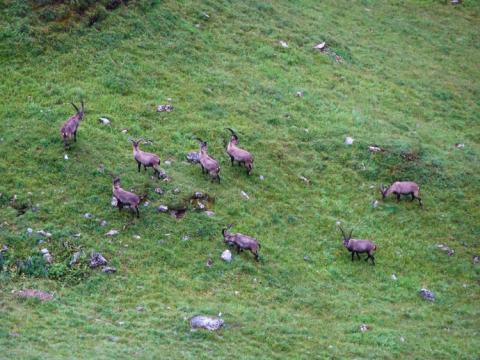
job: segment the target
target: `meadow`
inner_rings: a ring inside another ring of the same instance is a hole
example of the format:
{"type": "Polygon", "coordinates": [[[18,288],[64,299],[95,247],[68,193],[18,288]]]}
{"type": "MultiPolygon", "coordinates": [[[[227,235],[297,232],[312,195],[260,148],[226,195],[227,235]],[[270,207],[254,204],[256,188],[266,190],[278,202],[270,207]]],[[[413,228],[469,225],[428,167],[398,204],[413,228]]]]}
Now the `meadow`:
{"type": "Polygon", "coordinates": [[[397,359],[478,359],[480,355],[480,266],[472,260],[480,254],[480,3],[474,0],[455,6],[444,0],[212,1],[132,0],[109,11],[93,8],[74,16],[63,7],[31,6],[30,2],[2,0],[0,6],[0,244],[9,247],[0,260],[0,359],[162,359],[310,359],[314,358],[397,359]],[[256,237],[262,245],[259,263],[245,251],[228,264],[219,258],[225,248],[220,229],[234,223],[233,230],[256,237]],[[121,177],[123,187],[148,196],[149,206],[140,206],[140,219],[111,207],[111,173],[121,177]],[[159,154],[170,182],[152,179],[152,171],[138,173],[128,137],[151,139],[142,149],[159,154]],[[376,266],[349,258],[336,223],[377,244],[376,266]],[[222,181],[214,184],[184,157],[199,148],[194,136],[208,141],[210,153],[220,161],[222,181]],[[179,206],[197,190],[214,198],[212,218],[191,209],[182,220],[157,212],[156,205],[179,206]],[[229,137],[227,126],[236,129],[242,146],[255,154],[253,175],[247,176],[244,169],[231,166],[224,149],[229,137]],[[423,204],[391,198],[382,201],[378,186],[408,179],[420,184],[423,204]],[[78,131],[78,141],[65,151],[58,130],[82,98],[87,111],[78,131]],[[226,325],[219,332],[191,331],[188,319],[196,314],[217,315],[221,313],[226,325]],[[101,252],[118,271],[113,275],[87,267],[91,251],[101,252]],[[24,288],[40,289],[55,294],[51,302],[19,298],[14,292],[24,288]],[[437,300],[429,302],[418,295],[422,287],[434,292],[437,300]],[[47,247],[55,260],[45,265],[39,251],[47,247]],[[173,112],[156,112],[158,104],[172,104],[173,112]],[[71,255],[81,250],[81,261],[70,268],[71,255]],[[329,53],[312,49],[325,40],[329,53]],[[385,152],[372,153],[367,146],[379,145],[385,152]],[[50,239],[36,235],[39,229],[52,233],[50,239]],[[121,232],[113,238],[104,236],[112,228],[121,232]],[[452,257],[439,248],[440,244],[454,250],[452,257]],[[100,116],[111,120],[110,126],[98,123],[100,116]],[[355,139],[352,145],[344,144],[347,136],[355,139]]]}

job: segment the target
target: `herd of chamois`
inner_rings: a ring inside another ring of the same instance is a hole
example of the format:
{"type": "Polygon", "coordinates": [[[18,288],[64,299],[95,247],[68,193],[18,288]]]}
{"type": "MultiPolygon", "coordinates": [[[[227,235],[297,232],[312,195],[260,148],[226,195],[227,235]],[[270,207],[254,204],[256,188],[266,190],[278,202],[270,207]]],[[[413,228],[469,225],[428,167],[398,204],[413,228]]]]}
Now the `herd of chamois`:
{"type": "MultiPolygon", "coordinates": [[[[255,256],[255,260],[259,260],[259,250],[261,246],[255,238],[238,233],[230,233],[231,224],[221,230],[224,238],[224,243],[235,247],[238,253],[244,250],[248,250],[255,256]]],[[[245,166],[248,176],[252,174],[254,157],[251,153],[238,146],[239,138],[233,129],[227,128],[230,132],[230,139],[227,146],[226,151],[230,158],[232,167],[235,161],[241,166],[245,166]]],[[[343,228],[338,225],[343,237],[343,244],[350,253],[353,262],[355,254],[360,261],[360,253],[367,253],[366,261],[370,260],[375,265],[374,253],[377,246],[370,240],[352,238],[352,230],[347,237],[343,228]]],[[[140,150],[140,144],[148,142],[142,138],[137,140],[131,139],[133,149],[133,157],[137,164],[139,173],[143,165],[145,172],[149,166],[154,170],[154,175],[161,179],[160,159],[158,155],[140,150]]],[[[140,196],[121,188],[119,177],[114,177],[113,181],[112,192],[120,212],[125,205],[133,210],[138,218],[140,215],[138,206],[142,200],[140,196]]],[[[399,202],[401,195],[411,195],[411,201],[417,199],[422,207],[422,201],[419,196],[420,188],[414,181],[397,182],[388,187],[381,185],[380,190],[383,199],[392,194],[394,194],[399,202]]],[[[60,132],[65,148],[69,147],[72,139],[76,143],[78,127],[85,114],[84,103],[82,99],[80,110],[75,104],[71,103],[77,112],[63,124],[60,132]]],[[[208,174],[213,181],[220,182],[220,169],[219,162],[209,155],[207,142],[196,137],[200,144],[199,161],[203,173],[208,174]]]]}

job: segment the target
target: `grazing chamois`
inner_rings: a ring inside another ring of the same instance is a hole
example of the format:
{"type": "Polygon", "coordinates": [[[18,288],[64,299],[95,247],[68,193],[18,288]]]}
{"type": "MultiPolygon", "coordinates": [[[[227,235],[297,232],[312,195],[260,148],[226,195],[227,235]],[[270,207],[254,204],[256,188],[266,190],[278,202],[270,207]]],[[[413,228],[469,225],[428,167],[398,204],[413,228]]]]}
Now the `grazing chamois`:
{"type": "Polygon", "coordinates": [[[84,104],[82,99],[81,104],[81,110],[79,110],[77,106],[73,103],[70,104],[76,109],[76,114],[69,118],[63,125],[60,132],[65,148],[69,147],[67,141],[73,137],[75,143],[77,139],[77,133],[78,127],[80,123],[84,116],[84,104]]]}
{"type": "Polygon", "coordinates": [[[255,256],[255,260],[259,262],[259,256],[258,252],[260,247],[261,247],[259,243],[255,238],[238,233],[233,234],[228,231],[233,225],[228,225],[227,227],[222,229],[222,234],[224,238],[224,243],[228,245],[234,245],[237,249],[237,254],[244,250],[248,250],[255,256]]]}
{"type": "Polygon", "coordinates": [[[160,161],[160,157],[155,154],[142,151],[138,146],[142,143],[146,143],[144,139],[134,140],[133,138],[128,140],[132,142],[133,150],[133,156],[138,165],[138,172],[142,171],[141,170],[141,166],[143,165],[145,172],[147,169],[147,167],[152,167],[154,171],[154,175],[160,178],[160,171],[159,167],[160,161]]]}
{"type": "Polygon", "coordinates": [[[411,195],[411,201],[418,199],[420,206],[423,206],[421,198],[419,196],[420,187],[414,182],[408,181],[404,182],[394,182],[391,186],[387,188],[381,183],[380,189],[383,199],[384,199],[391,194],[395,194],[397,198],[397,202],[400,201],[400,195],[411,195]]]}
{"type": "Polygon", "coordinates": [[[376,249],[376,245],[369,240],[356,239],[352,239],[352,234],[353,230],[351,230],[349,235],[347,236],[342,227],[340,225],[339,228],[343,237],[343,244],[352,254],[352,263],[354,260],[354,255],[357,255],[358,260],[360,260],[359,253],[367,253],[368,256],[365,260],[371,259],[373,265],[375,265],[375,259],[373,255],[376,249]]]}
{"type": "Polygon", "coordinates": [[[113,179],[113,185],[112,189],[113,193],[113,197],[115,197],[117,201],[119,210],[120,212],[124,206],[128,206],[133,209],[139,219],[139,211],[138,206],[141,200],[139,196],[133,193],[127,191],[121,188],[120,179],[117,177],[113,179]]]}
{"type": "Polygon", "coordinates": [[[199,138],[195,138],[200,142],[200,154],[199,159],[202,170],[202,173],[210,174],[212,181],[217,180],[220,184],[220,175],[219,177],[220,168],[219,163],[208,154],[208,147],[207,143],[199,138]]]}
{"type": "Polygon", "coordinates": [[[253,169],[253,158],[252,154],[245,150],[237,146],[239,141],[237,134],[231,128],[227,128],[231,133],[230,141],[227,146],[227,152],[231,159],[232,166],[234,165],[234,161],[237,161],[239,166],[244,165],[247,170],[247,174],[250,175],[253,169]]]}

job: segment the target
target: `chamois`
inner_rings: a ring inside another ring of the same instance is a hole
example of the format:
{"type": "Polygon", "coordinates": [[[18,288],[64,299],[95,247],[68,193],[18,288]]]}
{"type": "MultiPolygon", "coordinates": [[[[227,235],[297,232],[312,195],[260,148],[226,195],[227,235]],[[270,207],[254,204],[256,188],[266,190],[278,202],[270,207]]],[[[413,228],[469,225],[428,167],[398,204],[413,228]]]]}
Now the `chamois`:
{"type": "Polygon", "coordinates": [[[227,152],[231,159],[232,166],[234,165],[234,161],[237,161],[239,166],[243,163],[247,170],[247,174],[250,175],[253,169],[253,158],[252,154],[245,150],[237,146],[239,141],[237,134],[231,128],[227,128],[231,133],[230,141],[227,146],[227,152]]]}
{"type": "Polygon", "coordinates": [[[200,154],[199,159],[202,170],[202,173],[208,174],[212,177],[212,181],[217,180],[220,184],[220,175],[219,177],[220,168],[219,163],[214,159],[208,155],[208,147],[207,143],[199,138],[195,138],[200,142],[200,154]]]}
{"type": "Polygon", "coordinates": [[[376,245],[371,242],[370,240],[352,239],[352,234],[353,230],[351,230],[348,237],[340,225],[339,228],[343,237],[343,244],[352,254],[352,263],[354,260],[354,255],[357,255],[358,260],[360,260],[359,253],[367,253],[368,257],[364,260],[368,262],[368,258],[372,260],[372,264],[375,265],[375,259],[373,254],[376,249],[376,245]]]}
{"type": "Polygon", "coordinates": [[[255,260],[259,262],[259,256],[258,252],[260,247],[261,247],[258,241],[254,238],[238,233],[233,234],[228,231],[233,225],[228,225],[227,227],[222,229],[222,234],[224,238],[224,243],[226,244],[235,246],[237,250],[237,254],[244,250],[249,250],[255,256],[255,260]]]}
{"type": "Polygon", "coordinates": [[[404,182],[394,182],[389,188],[385,188],[383,184],[379,187],[383,198],[384,199],[391,194],[395,194],[397,198],[397,202],[400,201],[400,195],[411,195],[411,201],[418,199],[420,206],[423,206],[421,198],[419,196],[420,187],[414,182],[408,181],[404,182]]]}
{"type": "Polygon", "coordinates": [[[119,211],[121,211],[124,205],[128,206],[133,209],[139,219],[139,211],[138,206],[141,200],[139,196],[135,194],[122,189],[120,183],[120,179],[117,177],[113,179],[113,185],[112,189],[113,193],[113,197],[117,199],[119,211]]]}
{"type": "Polygon", "coordinates": [[[133,156],[138,165],[138,172],[142,171],[141,170],[141,166],[143,165],[145,172],[147,169],[147,167],[152,167],[154,171],[154,175],[160,178],[160,168],[159,170],[160,158],[155,154],[141,151],[139,147],[140,143],[145,143],[144,139],[135,140],[129,139],[132,143],[133,149],[133,156]]]}
{"type": "Polygon", "coordinates": [[[79,110],[77,106],[73,103],[70,104],[76,109],[76,114],[70,117],[63,125],[60,132],[62,139],[64,143],[64,147],[67,148],[68,145],[67,142],[69,140],[73,137],[75,143],[77,138],[77,132],[80,121],[84,118],[84,104],[82,99],[81,104],[81,110],[79,110]]]}

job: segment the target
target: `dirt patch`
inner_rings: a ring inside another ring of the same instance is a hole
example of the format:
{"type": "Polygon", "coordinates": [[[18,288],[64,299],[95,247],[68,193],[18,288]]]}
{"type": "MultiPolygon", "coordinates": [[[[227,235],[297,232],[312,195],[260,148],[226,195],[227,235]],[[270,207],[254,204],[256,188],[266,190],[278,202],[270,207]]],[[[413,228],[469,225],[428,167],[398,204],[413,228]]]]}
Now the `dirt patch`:
{"type": "Polygon", "coordinates": [[[33,289],[22,289],[15,294],[18,296],[24,298],[36,298],[42,301],[48,301],[53,300],[54,296],[51,294],[47,292],[39,290],[33,289]]]}

